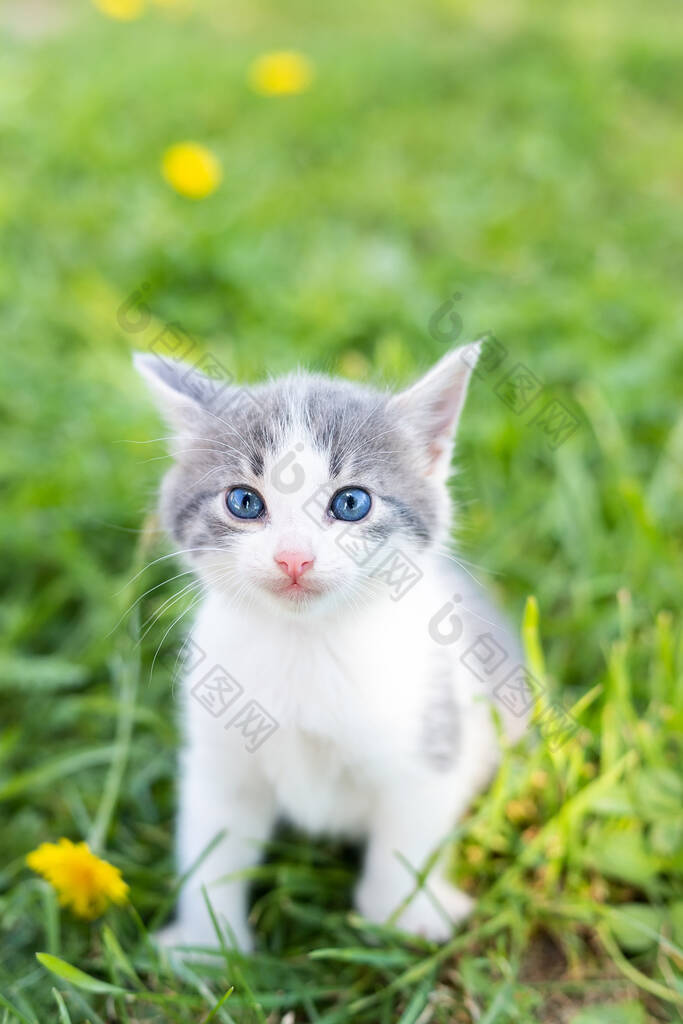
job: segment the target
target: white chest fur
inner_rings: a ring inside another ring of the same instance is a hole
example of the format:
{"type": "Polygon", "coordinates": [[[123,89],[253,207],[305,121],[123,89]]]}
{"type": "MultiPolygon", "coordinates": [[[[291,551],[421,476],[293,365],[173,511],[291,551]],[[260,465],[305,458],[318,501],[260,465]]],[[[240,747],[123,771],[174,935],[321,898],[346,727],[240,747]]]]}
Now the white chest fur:
{"type": "MultiPolygon", "coordinates": [[[[438,694],[434,713],[444,717],[444,701],[450,701],[458,724],[453,744],[472,748],[481,763],[482,778],[491,771],[496,749],[488,710],[481,698],[481,685],[458,661],[456,653],[435,644],[428,631],[430,613],[443,602],[445,593],[436,572],[401,602],[381,602],[357,616],[345,616],[341,622],[299,623],[278,619],[269,622],[226,605],[221,598],[208,597],[193,631],[193,654],[204,653],[186,680],[186,735],[191,748],[210,761],[210,771],[227,776],[247,770],[253,780],[267,784],[279,812],[310,831],[362,833],[372,813],[374,794],[385,786],[408,787],[434,771],[430,736],[425,733],[433,676],[446,666],[447,694],[438,694]],[[230,705],[217,716],[202,701],[203,679],[213,685],[222,674],[231,680],[230,705]],[[272,723],[254,743],[244,728],[249,706],[259,709],[272,723]]],[[[482,620],[470,616],[460,647],[464,647],[482,620]]]]}

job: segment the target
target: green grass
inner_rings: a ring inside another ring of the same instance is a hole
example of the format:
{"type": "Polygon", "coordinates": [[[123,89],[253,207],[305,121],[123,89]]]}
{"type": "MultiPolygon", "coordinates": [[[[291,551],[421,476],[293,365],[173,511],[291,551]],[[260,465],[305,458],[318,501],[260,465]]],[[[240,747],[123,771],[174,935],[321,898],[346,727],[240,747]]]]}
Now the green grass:
{"type": "Polygon", "coordinates": [[[683,1020],[682,650],[680,625],[683,506],[682,328],[681,317],[683,27],[677,2],[583,1],[556,9],[538,2],[346,3],[337,10],[296,3],[201,3],[186,17],[155,6],[141,20],[118,24],[75,0],[47,33],[47,5],[31,19],[14,0],[3,6],[0,21],[30,30],[3,43],[0,187],[2,357],[0,743],[0,1021],[232,1021],[399,1022],[634,1024],[683,1020]],[[491,329],[509,350],[501,372],[475,381],[462,425],[459,481],[461,548],[520,624],[528,595],[538,599],[540,625],[527,604],[526,641],[532,669],[574,709],[581,729],[557,752],[533,729],[463,824],[452,871],[480,899],[474,919],[442,950],[363,923],[348,909],[355,857],[344,848],[283,832],[254,876],[258,953],[175,970],[157,958],[145,932],[173,898],[172,847],[175,704],[170,682],[178,640],[171,582],[139,603],[139,622],[153,627],[139,646],[135,615],[119,619],[136,598],[177,571],[161,561],[130,583],[138,569],[166,550],[146,520],[164,464],[162,444],[137,445],[163,432],[130,365],[130,350],[144,340],[119,329],[116,309],[144,281],[157,323],[176,320],[244,381],[303,365],[380,381],[405,382],[443,351],[427,328],[432,314],[456,287],[465,339],[491,329]],[[131,886],[131,905],[86,925],[57,908],[53,894],[23,863],[29,849],[60,836],[96,838],[131,886]],[[580,428],[558,451],[494,392],[499,375],[520,360],[580,416],[580,428]],[[224,182],[215,196],[194,204],[172,193],[158,173],[164,147],[187,137],[211,146],[224,164],[224,182]],[[319,73],[308,94],[283,100],[258,98],[244,84],[249,60],[265,50],[292,46],[310,55],[319,73]],[[58,957],[96,980],[73,974],[36,952],[58,957]]]}

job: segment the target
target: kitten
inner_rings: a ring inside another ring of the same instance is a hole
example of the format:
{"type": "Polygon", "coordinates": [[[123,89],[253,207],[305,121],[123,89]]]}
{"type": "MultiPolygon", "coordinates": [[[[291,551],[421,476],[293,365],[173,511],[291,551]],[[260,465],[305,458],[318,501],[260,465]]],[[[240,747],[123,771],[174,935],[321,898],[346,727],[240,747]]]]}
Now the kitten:
{"type": "MultiPolygon", "coordinates": [[[[372,922],[386,922],[416,888],[412,870],[421,869],[495,770],[499,756],[498,730],[490,709],[495,691],[521,661],[517,643],[471,577],[445,553],[451,529],[451,503],[447,486],[456,426],[479,347],[477,343],[448,353],[424,378],[396,395],[301,372],[251,389],[223,389],[182,363],[138,353],[135,360],[173,431],[171,447],[175,460],[161,487],[161,512],[165,527],[205,589],[188,647],[184,686],[184,747],[181,757],[177,851],[179,872],[187,872],[221,830],[225,831],[181,891],[177,921],[163,936],[167,944],[216,945],[216,935],[200,888],[205,885],[218,919],[243,951],[251,948],[245,882],[225,877],[255,864],[277,818],[284,817],[307,831],[367,839],[364,869],[354,896],[357,909],[372,922]]],[[[443,942],[471,908],[471,898],[450,884],[441,855],[426,881],[393,922],[401,929],[443,942]]],[[[500,700],[497,715],[511,741],[519,736],[525,724],[500,700]]]]}

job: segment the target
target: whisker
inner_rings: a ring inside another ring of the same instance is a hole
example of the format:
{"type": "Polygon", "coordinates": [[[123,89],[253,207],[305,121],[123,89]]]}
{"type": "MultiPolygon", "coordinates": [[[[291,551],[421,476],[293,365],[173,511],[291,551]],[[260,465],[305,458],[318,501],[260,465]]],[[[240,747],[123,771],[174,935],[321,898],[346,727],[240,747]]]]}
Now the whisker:
{"type": "Polygon", "coordinates": [[[144,566],[113,595],[117,596],[138,579],[147,569],[164,560],[185,554],[197,552],[215,551],[221,553],[226,553],[224,548],[198,546],[191,548],[175,550],[157,558],[148,563],[144,566]]]}
{"type": "Polygon", "coordinates": [[[163,586],[174,581],[180,577],[194,572],[194,569],[188,569],[160,582],[147,590],[133,601],[124,611],[116,623],[105,637],[106,640],[114,633],[124,619],[137,605],[141,601],[149,594],[163,586]]]}
{"type": "Polygon", "coordinates": [[[137,643],[140,645],[144,640],[157,621],[163,616],[164,612],[181,598],[186,593],[191,592],[201,586],[201,581],[197,579],[193,579],[180,590],[165,600],[159,608],[155,610],[141,626],[141,632],[137,643]]]}
{"type": "Polygon", "coordinates": [[[150,669],[148,684],[149,686],[151,683],[154,669],[159,652],[167,636],[176,625],[187,614],[201,601],[203,594],[200,594],[188,608],[186,609],[173,621],[164,634],[155,652],[150,669]]]}

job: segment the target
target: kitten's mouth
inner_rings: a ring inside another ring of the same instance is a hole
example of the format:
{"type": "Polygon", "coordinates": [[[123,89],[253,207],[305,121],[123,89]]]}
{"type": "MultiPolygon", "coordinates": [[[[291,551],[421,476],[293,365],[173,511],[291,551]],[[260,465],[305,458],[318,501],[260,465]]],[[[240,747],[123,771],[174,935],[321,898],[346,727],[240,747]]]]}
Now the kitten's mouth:
{"type": "Polygon", "coordinates": [[[305,581],[284,581],[276,584],[271,587],[272,591],[278,596],[282,597],[290,601],[303,601],[319,595],[321,591],[320,587],[315,584],[305,581]]]}

